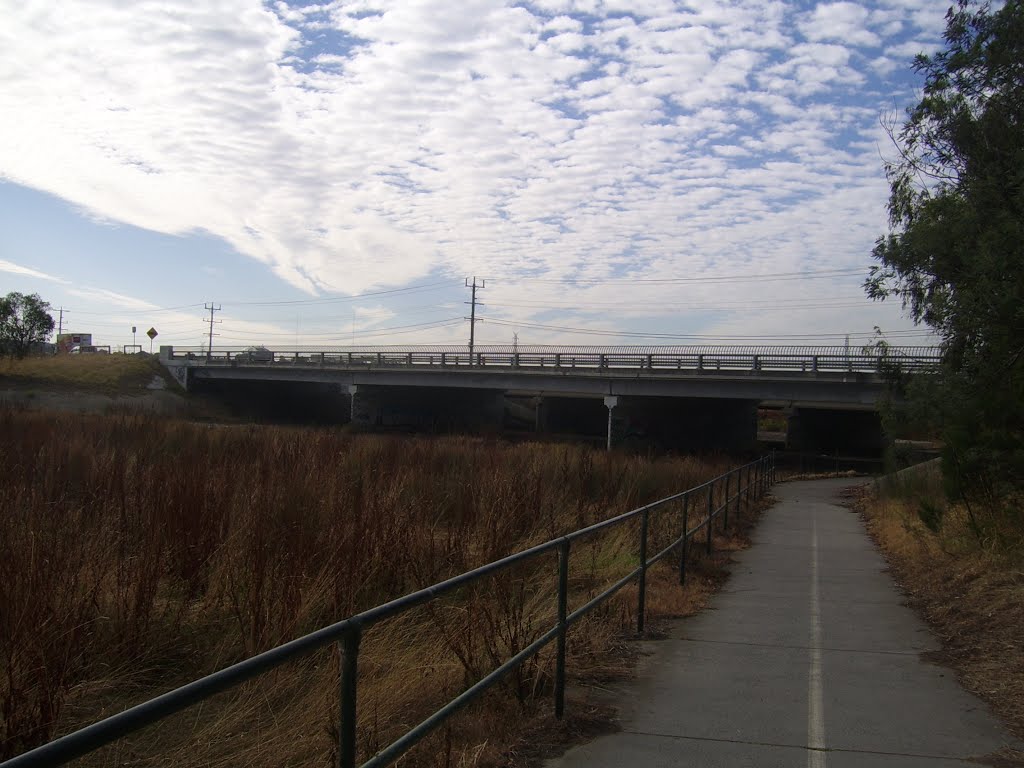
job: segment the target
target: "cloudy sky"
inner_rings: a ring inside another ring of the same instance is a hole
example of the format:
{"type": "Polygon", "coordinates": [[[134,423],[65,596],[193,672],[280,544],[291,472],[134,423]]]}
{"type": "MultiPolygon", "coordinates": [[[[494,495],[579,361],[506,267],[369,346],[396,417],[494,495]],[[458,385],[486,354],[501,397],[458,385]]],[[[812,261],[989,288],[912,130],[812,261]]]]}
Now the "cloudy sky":
{"type": "Polygon", "coordinates": [[[64,330],[93,332],[96,343],[131,344],[131,326],[159,329],[158,344],[200,345],[206,302],[218,306],[215,346],[467,342],[465,277],[484,279],[477,343],[640,343],[842,343],[846,333],[859,342],[880,325],[895,343],[922,343],[926,335],[903,318],[897,303],[873,304],[862,297],[873,242],[886,228],[884,161],[895,154],[882,123],[916,101],[920,82],[908,67],[914,55],[940,46],[946,4],[932,0],[849,2],[719,0],[343,0],[322,4],[213,0],[0,2],[0,291],[37,292],[65,312],[64,330]]]}

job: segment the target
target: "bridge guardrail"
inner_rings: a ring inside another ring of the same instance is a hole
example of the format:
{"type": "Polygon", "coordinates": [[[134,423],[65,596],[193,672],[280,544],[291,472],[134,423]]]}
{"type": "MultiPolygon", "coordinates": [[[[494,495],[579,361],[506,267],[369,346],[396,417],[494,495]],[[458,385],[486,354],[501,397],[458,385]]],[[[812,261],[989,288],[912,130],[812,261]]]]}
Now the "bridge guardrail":
{"type": "Polygon", "coordinates": [[[469,352],[455,348],[322,350],[301,349],[264,351],[268,359],[255,359],[247,350],[225,349],[210,353],[192,348],[169,348],[168,359],[201,365],[304,366],[354,368],[383,367],[423,367],[528,370],[551,369],[562,371],[573,370],[671,372],[675,371],[718,372],[881,373],[894,367],[906,372],[928,371],[936,368],[942,359],[938,348],[918,347],[890,347],[883,350],[849,352],[833,348],[776,348],[731,350],[727,348],[676,348],[660,351],[650,348],[640,352],[581,348],[508,350],[505,346],[469,352]]]}
{"type": "Polygon", "coordinates": [[[702,484],[508,556],[365,611],[240,662],[4,762],[1,768],[20,768],[62,765],[197,703],[337,641],[341,650],[339,752],[339,768],[355,768],[359,646],[364,631],[377,623],[435,599],[483,577],[549,553],[557,553],[557,619],[553,627],[363,764],[360,768],[380,768],[391,764],[440,724],[552,642],[557,642],[554,688],[554,711],[559,719],[565,711],[566,639],[568,628],[635,579],[638,583],[637,632],[644,633],[647,569],[678,550],[678,571],[680,584],[685,582],[689,548],[696,533],[704,529],[707,552],[712,553],[714,521],[721,519],[723,531],[727,529],[730,506],[738,515],[743,504],[749,509],[753,501],[766,494],[775,480],[775,456],[764,456],[702,484]],[[593,533],[639,519],[637,567],[583,605],[570,611],[568,601],[569,556],[573,542],[593,533]],[[680,536],[659,552],[648,558],[650,514],[675,504],[680,506],[680,536]],[[690,528],[691,514],[698,517],[698,522],[690,528]]]}

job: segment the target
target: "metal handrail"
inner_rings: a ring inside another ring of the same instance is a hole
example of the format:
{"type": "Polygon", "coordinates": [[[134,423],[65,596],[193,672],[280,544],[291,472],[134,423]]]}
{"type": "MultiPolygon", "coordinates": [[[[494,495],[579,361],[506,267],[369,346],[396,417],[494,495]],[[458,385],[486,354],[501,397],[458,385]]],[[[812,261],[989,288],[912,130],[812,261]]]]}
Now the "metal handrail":
{"type": "Polygon", "coordinates": [[[336,641],[341,651],[339,758],[340,768],[356,768],[358,654],[362,633],[374,624],[435,599],[466,584],[548,552],[558,552],[558,617],[555,625],[512,657],[367,761],[360,768],[379,768],[390,764],[441,723],[553,641],[557,641],[554,699],[555,716],[563,717],[565,694],[566,635],[568,628],[634,580],[638,581],[637,632],[644,633],[647,570],[679,547],[679,584],[685,583],[689,544],[696,533],[705,528],[707,552],[711,553],[713,522],[721,516],[726,531],[730,504],[738,514],[742,506],[765,494],[775,480],[774,455],[763,457],[729,471],[705,483],[521,551],[362,612],[230,666],[4,762],[2,768],[61,765],[208,698],[336,641]],[[588,535],[640,517],[639,566],[576,610],[568,611],[568,568],[572,543],[588,535]],[[677,501],[682,504],[680,535],[669,545],[649,559],[647,553],[650,514],[677,501]],[[694,527],[689,527],[690,500],[707,494],[706,513],[694,527]],[[716,507],[715,487],[724,482],[724,490],[716,507]],[[732,478],[736,476],[735,493],[731,495],[732,478]]]}
{"type": "Polygon", "coordinates": [[[861,372],[880,373],[896,367],[906,371],[925,371],[937,368],[943,356],[938,347],[891,347],[848,350],[841,347],[728,347],[724,346],[662,347],[515,347],[497,345],[475,347],[473,352],[458,346],[359,347],[337,348],[312,347],[274,350],[263,348],[257,350],[228,348],[207,352],[199,348],[165,348],[168,359],[203,365],[317,366],[326,367],[502,368],[520,370],[537,368],[647,371],[651,372],[690,371],[706,372],[777,371],[821,373],[836,372],[861,372]]]}

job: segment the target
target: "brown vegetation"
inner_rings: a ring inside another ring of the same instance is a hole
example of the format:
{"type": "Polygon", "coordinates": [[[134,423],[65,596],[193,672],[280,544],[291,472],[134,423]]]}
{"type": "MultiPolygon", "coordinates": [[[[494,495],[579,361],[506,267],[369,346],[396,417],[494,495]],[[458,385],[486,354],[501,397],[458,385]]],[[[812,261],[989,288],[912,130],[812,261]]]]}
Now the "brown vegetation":
{"type": "Polygon", "coordinates": [[[79,392],[97,392],[105,394],[117,394],[136,393],[144,388],[156,376],[168,379],[166,372],[152,357],[142,355],[98,354],[66,355],[32,356],[21,359],[11,358],[0,358],[0,385],[29,386],[49,390],[63,390],[71,388],[79,392]]]}
{"type": "Polygon", "coordinates": [[[946,502],[937,461],[901,473],[896,481],[885,485],[881,494],[867,493],[857,501],[871,532],[881,546],[898,581],[942,643],[942,651],[934,659],[955,669],[962,685],[990,704],[1008,723],[1018,737],[1024,737],[1024,613],[1024,554],[1019,545],[1021,532],[1008,529],[1005,516],[987,516],[985,510],[946,502]],[[990,532],[979,538],[979,530],[990,532]]]}
{"type": "MultiPolygon", "coordinates": [[[[577,446],[512,445],[470,438],[400,439],[306,429],[201,426],[140,416],[76,416],[0,410],[0,693],[0,756],[9,756],[255,653],[381,602],[603,518],[702,482],[725,468],[688,459],[647,459],[610,455],[577,446]]],[[[550,627],[555,611],[554,557],[539,559],[370,629],[362,641],[360,660],[360,755],[367,757],[550,627]]],[[[87,758],[87,764],[270,765],[326,764],[334,754],[338,714],[338,653],[330,648],[202,703],[87,758]]],[[[479,765],[507,760],[525,727],[549,729],[552,650],[548,649],[408,756],[403,765],[479,765]]],[[[628,589],[571,632],[568,668],[576,687],[622,671],[614,651],[636,608],[628,589]]],[[[574,548],[570,581],[572,608],[636,566],[636,526],[625,525],[574,548]]],[[[717,577],[697,563],[692,593],[675,593],[670,570],[652,572],[652,614],[691,611],[717,577]]],[[[678,534],[678,509],[652,518],[652,554],[678,534]]],[[[563,732],[584,728],[592,712],[570,707],[572,718],[563,732]]]]}

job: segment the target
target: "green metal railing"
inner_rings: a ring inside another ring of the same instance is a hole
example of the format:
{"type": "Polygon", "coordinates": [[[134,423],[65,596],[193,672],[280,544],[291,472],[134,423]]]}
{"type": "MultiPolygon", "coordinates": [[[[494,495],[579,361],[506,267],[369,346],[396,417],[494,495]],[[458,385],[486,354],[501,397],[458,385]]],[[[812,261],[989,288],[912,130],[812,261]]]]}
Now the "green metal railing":
{"type": "Polygon", "coordinates": [[[712,553],[714,521],[721,520],[722,529],[727,530],[730,508],[737,514],[766,493],[775,480],[774,456],[765,456],[695,487],[495,561],[426,588],[365,611],[233,665],[4,762],[2,768],[59,765],[86,754],[142,728],[280,666],[336,642],[341,651],[338,763],[341,768],[356,768],[356,740],[359,648],[363,633],[374,624],[431,601],[486,576],[549,553],[558,553],[557,620],[553,626],[516,654],[360,766],[374,768],[390,765],[431,731],[552,642],[556,642],[554,712],[561,719],[565,710],[566,638],[570,627],[635,579],[638,584],[637,633],[644,633],[648,568],[679,549],[678,574],[680,584],[685,583],[689,551],[695,535],[704,529],[707,552],[712,553]],[[639,518],[638,567],[578,608],[569,611],[568,590],[569,561],[573,543],[583,537],[639,518]],[[651,513],[674,507],[682,509],[678,538],[652,557],[648,557],[651,513]],[[690,519],[699,520],[691,529],[690,519]]]}

